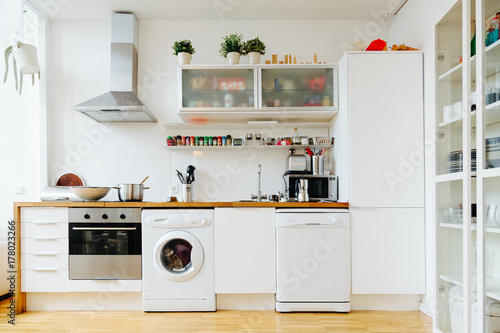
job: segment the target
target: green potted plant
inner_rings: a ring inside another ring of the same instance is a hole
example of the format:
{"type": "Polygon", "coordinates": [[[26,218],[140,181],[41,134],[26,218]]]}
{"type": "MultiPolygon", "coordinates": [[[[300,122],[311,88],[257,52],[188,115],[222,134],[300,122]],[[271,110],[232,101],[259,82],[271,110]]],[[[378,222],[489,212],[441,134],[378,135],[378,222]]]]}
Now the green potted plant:
{"type": "Polygon", "coordinates": [[[37,54],[37,49],[33,45],[27,44],[18,41],[14,44],[7,47],[4,52],[6,69],[5,68],[4,80],[4,84],[8,78],[9,66],[9,58],[12,58],[12,64],[14,75],[16,91],[19,90],[19,96],[22,92],[23,78],[23,74],[28,74],[32,76],[32,83],[34,86],[35,80],[35,74],[38,74],[38,78],[40,79],[40,69],[37,54]],[[19,70],[19,81],[18,78],[18,68],[19,70]]]}
{"type": "Polygon", "coordinates": [[[173,55],[179,56],[178,57],[179,61],[179,65],[189,64],[193,54],[195,53],[195,50],[190,40],[183,40],[175,41],[172,47],[174,51],[173,55]]]}
{"type": "Polygon", "coordinates": [[[223,37],[223,41],[220,45],[221,47],[219,51],[220,55],[225,58],[229,58],[229,64],[239,64],[240,55],[244,53],[243,46],[244,48],[244,43],[242,40],[242,36],[235,33],[227,36],[223,37]]]}
{"type": "Polygon", "coordinates": [[[264,43],[257,37],[258,38],[251,39],[244,43],[244,47],[243,49],[245,54],[248,54],[250,64],[259,64],[261,55],[264,55],[266,51],[266,47],[264,43]]]}

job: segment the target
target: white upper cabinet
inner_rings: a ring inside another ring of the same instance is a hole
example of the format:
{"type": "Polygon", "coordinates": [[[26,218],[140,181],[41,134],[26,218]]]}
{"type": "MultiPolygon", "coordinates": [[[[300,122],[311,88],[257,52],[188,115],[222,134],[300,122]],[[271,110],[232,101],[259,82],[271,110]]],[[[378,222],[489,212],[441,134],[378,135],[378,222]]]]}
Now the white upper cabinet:
{"type": "MultiPolygon", "coordinates": [[[[422,54],[418,52],[367,52],[363,53],[347,53],[340,62],[341,80],[341,111],[344,121],[338,124],[333,133],[336,138],[336,143],[345,140],[344,155],[344,161],[338,161],[340,170],[349,171],[351,176],[339,175],[340,179],[350,179],[350,189],[344,186],[343,191],[350,191],[349,196],[344,193],[344,199],[348,199],[353,207],[424,207],[424,180],[423,81],[422,54]],[[337,127],[348,122],[348,130],[337,127]],[[337,133],[344,133],[344,138],[337,138],[337,133]]],[[[341,121],[340,114],[335,121],[341,121]]]]}
{"type": "Polygon", "coordinates": [[[215,65],[199,66],[185,65],[179,67],[179,115],[185,123],[193,123],[265,121],[277,121],[281,123],[286,123],[294,121],[309,122],[328,121],[335,116],[337,108],[337,64],[309,64],[305,65],[215,65]]]}

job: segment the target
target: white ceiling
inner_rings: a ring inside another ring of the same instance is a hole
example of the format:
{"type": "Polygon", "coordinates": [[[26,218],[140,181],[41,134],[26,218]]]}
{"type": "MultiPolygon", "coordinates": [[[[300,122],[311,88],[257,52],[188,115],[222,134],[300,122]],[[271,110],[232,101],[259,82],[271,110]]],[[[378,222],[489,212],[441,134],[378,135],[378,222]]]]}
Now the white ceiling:
{"type": "Polygon", "coordinates": [[[94,20],[109,20],[112,12],[117,11],[133,12],[139,20],[368,20],[380,18],[380,13],[391,9],[398,0],[22,0],[45,16],[57,21],[94,20]]]}

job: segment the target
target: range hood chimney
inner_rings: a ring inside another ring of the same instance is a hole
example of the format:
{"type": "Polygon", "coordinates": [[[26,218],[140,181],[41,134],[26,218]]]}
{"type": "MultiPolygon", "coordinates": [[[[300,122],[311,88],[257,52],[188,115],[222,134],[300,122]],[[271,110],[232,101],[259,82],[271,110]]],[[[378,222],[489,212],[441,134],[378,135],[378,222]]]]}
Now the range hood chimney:
{"type": "Polygon", "coordinates": [[[74,106],[74,110],[78,111],[94,119],[99,122],[158,122],[154,116],[139,99],[137,95],[138,33],[138,24],[137,20],[133,14],[125,13],[112,13],[112,20],[111,45],[111,68],[110,91],[80,104],[74,106]]]}

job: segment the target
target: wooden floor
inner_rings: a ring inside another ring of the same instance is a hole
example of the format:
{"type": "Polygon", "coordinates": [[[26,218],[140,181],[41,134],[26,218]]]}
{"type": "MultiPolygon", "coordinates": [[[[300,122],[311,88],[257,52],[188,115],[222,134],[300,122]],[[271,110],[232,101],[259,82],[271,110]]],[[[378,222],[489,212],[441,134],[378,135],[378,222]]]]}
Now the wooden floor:
{"type": "Polygon", "coordinates": [[[142,332],[201,332],[205,333],[216,332],[282,332],[286,333],[357,332],[410,332],[415,333],[432,332],[432,319],[419,311],[353,311],[347,314],[317,313],[304,313],[282,314],[272,311],[219,311],[212,313],[146,313],[139,311],[111,311],[99,312],[87,311],[27,312],[15,317],[15,327],[8,323],[8,300],[0,302],[0,332],[142,332]]]}

